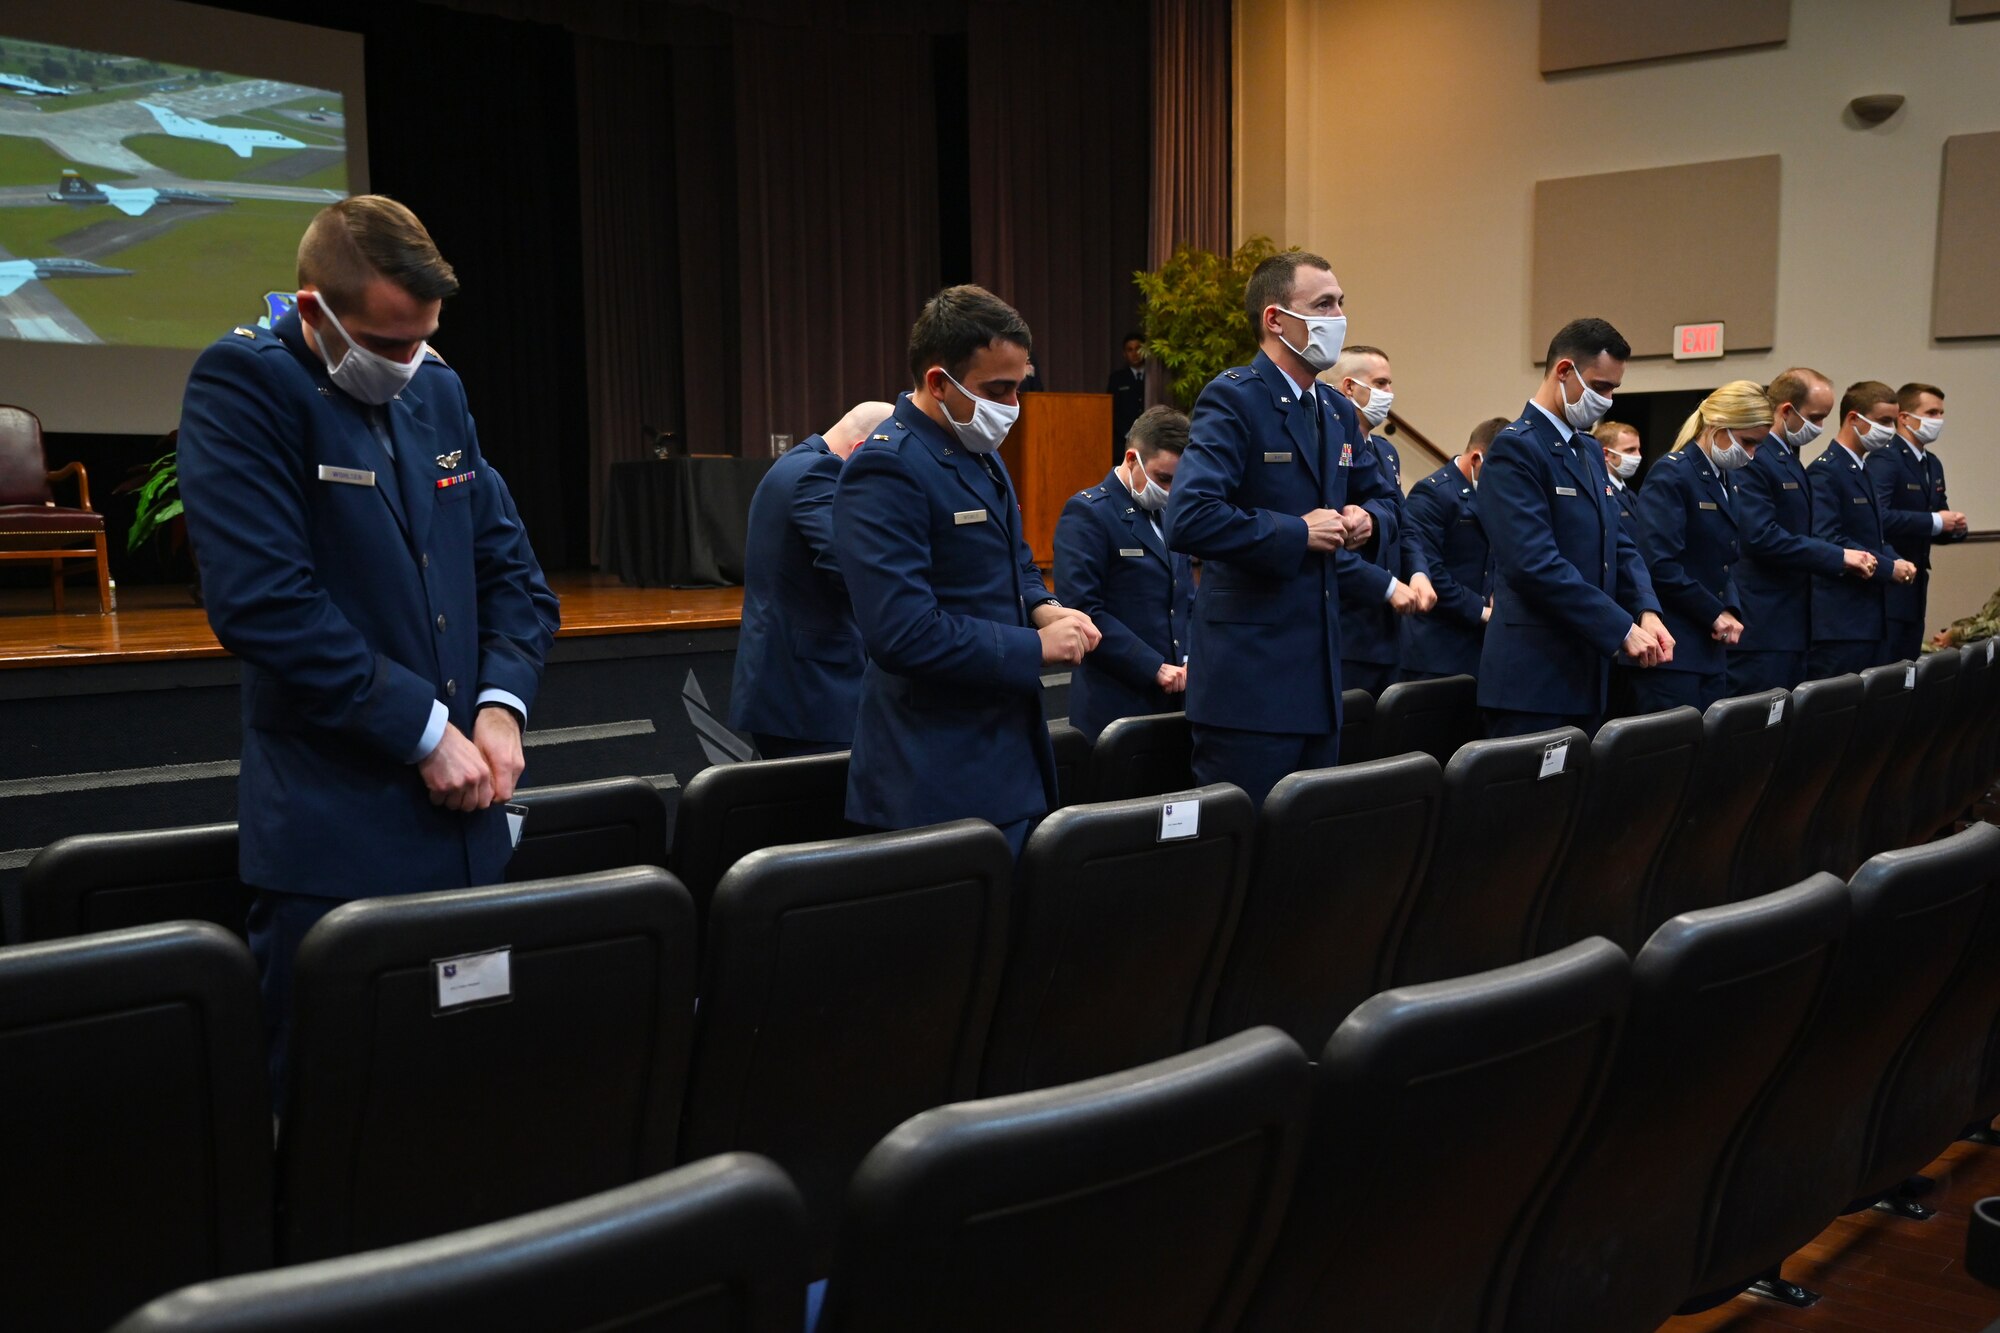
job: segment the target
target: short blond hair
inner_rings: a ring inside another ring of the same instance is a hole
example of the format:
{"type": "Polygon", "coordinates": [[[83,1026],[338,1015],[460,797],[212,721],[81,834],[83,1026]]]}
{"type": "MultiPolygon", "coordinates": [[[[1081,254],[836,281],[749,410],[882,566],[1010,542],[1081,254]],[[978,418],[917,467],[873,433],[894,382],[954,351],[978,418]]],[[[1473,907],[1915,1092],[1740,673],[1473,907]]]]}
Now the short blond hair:
{"type": "Polygon", "coordinates": [[[422,222],[405,205],[382,195],[360,195],[343,199],[321,210],[309,225],[298,247],[297,276],[300,289],[314,288],[338,306],[352,308],[374,277],[384,277],[420,301],[441,300],[454,294],[459,286],[452,266],[445,261],[422,222]]]}
{"type": "Polygon", "coordinates": [[[1590,433],[1600,445],[1609,449],[1621,433],[1631,433],[1636,439],[1640,438],[1638,428],[1628,423],[1608,420],[1598,422],[1590,433]]]}
{"type": "Polygon", "coordinates": [[[1676,438],[1674,448],[1680,448],[1706,429],[1745,429],[1771,426],[1775,414],[1772,400],[1762,385],[1750,380],[1739,380],[1728,383],[1713,391],[1687,419],[1676,438]]]}

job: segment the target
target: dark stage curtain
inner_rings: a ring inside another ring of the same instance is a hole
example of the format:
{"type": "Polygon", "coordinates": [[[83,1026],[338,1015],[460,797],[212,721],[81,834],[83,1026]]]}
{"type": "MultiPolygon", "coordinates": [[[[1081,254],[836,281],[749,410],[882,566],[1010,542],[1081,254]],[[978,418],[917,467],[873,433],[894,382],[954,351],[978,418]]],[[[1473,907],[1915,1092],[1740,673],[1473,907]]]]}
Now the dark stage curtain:
{"type": "Polygon", "coordinates": [[[1153,0],[1153,108],[1154,142],[1148,267],[1159,267],[1181,243],[1217,252],[1230,249],[1231,165],[1231,0],[1153,0]]]}
{"type": "Polygon", "coordinates": [[[1020,309],[1035,334],[1035,362],[1046,388],[1100,392],[1138,308],[1132,273],[1146,266],[1148,190],[1152,156],[1148,70],[1148,5],[1146,0],[1003,0],[971,8],[968,15],[972,251],[974,279],[1020,309]]]}

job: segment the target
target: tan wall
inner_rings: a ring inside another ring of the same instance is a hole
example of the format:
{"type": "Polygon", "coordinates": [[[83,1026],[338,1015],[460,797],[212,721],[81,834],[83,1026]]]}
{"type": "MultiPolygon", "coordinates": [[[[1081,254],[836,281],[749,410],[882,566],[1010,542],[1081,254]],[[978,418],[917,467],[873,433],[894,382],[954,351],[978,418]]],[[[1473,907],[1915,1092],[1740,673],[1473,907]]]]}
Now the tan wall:
{"type": "MultiPolygon", "coordinates": [[[[1951,24],[1949,0],[1817,0],[1796,6],[1786,46],[1544,78],[1538,71],[1537,0],[1237,0],[1237,236],[1259,232],[1327,254],[1350,297],[1350,339],[1383,345],[1394,359],[1400,413],[1449,450],[1483,417],[1516,413],[1539,377],[1527,336],[1533,187],[1539,179],[1775,153],[1783,156],[1776,347],[1708,362],[1635,361],[1625,382],[1632,389],[1705,388],[1740,376],[1764,381],[1796,361],[1817,366],[1842,386],[1861,377],[1934,380],[1947,390],[1950,430],[1941,448],[1954,500],[1976,527],[2000,528],[2000,339],[1936,344],[1928,337],[1943,140],[1954,134],[2000,129],[2000,23],[1951,24]],[[1883,126],[1857,129],[1844,109],[1852,96],[1881,91],[1905,93],[1909,103],[1883,126]]],[[[1943,558],[1931,602],[1934,624],[1973,610],[2000,581],[2000,545],[1961,547],[1943,558]]],[[[1644,255],[1584,255],[1578,264],[1643,264],[1644,255]]],[[[1768,206],[1758,199],[1717,199],[1719,211],[1768,206]]]]}

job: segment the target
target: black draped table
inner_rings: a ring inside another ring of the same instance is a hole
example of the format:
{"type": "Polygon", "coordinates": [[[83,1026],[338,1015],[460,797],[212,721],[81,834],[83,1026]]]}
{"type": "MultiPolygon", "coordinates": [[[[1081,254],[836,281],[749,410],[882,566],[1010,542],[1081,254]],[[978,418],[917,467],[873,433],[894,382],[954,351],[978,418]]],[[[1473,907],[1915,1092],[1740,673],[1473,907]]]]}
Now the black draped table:
{"type": "Polygon", "coordinates": [[[774,460],[725,457],[628,460],[612,464],[604,511],[604,553],[608,566],[626,584],[638,586],[703,587],[737,586],[743,583],[748,514],[754,490],[774,460]]]}

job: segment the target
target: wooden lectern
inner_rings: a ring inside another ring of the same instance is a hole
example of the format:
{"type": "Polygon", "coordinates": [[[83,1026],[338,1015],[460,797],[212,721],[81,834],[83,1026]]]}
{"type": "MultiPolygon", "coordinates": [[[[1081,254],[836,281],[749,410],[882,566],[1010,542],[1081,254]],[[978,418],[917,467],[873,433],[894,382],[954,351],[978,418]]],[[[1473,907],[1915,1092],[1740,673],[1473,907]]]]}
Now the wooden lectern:
{"type": "Polygon", "coordinates": [[[1021,413],[1000,451],[1022,505],[1024,535],[1036,562],[1045,568],[1053,566],[1053,534],[1063,506],[1074,493],[1103,481],[1110,468],[1108,459],[1112,430],[1112,396],[1107,393],[1036,392],[1021,394],[1021,413]]]}

